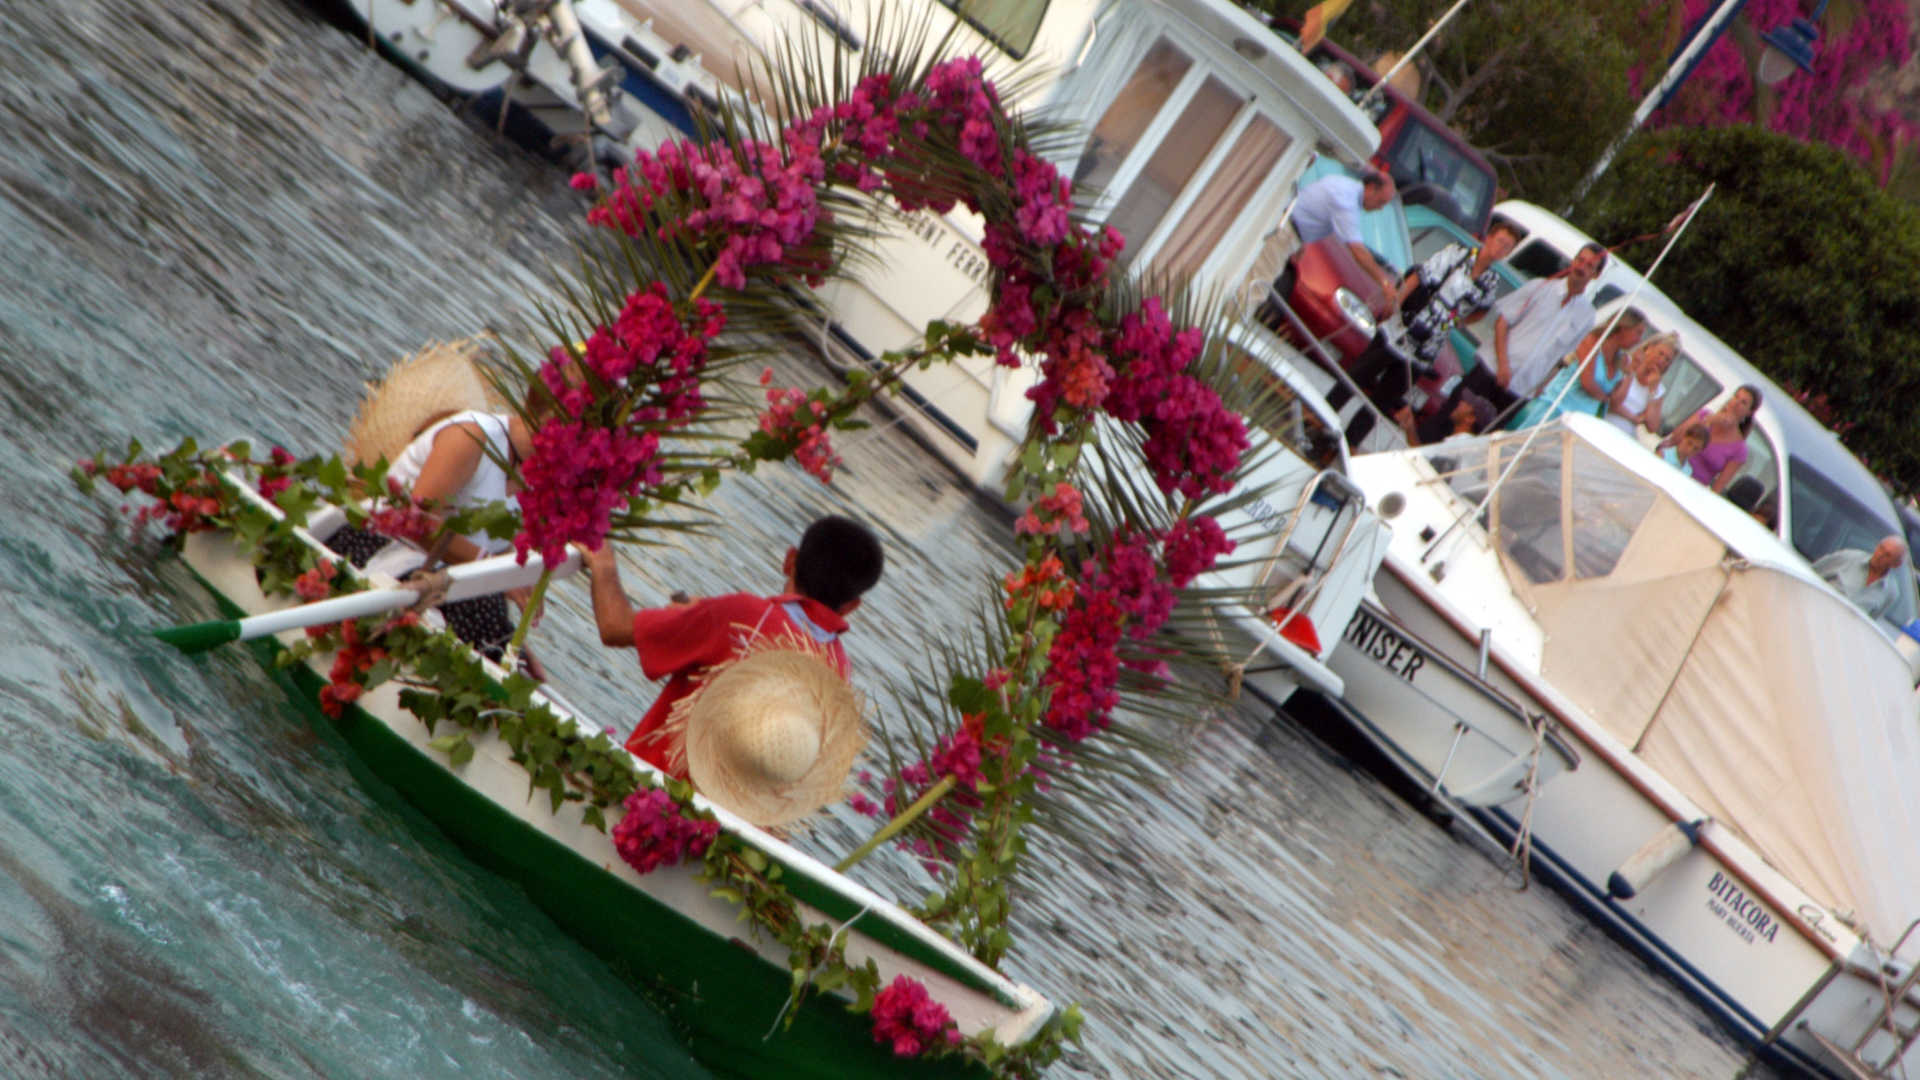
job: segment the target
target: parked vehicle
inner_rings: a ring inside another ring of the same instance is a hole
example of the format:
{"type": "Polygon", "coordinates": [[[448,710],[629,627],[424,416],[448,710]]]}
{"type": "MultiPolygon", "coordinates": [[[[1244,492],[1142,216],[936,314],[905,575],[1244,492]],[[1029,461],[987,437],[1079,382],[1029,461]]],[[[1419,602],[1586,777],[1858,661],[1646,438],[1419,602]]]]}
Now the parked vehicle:
{"type": "MultiPolygon", "coordinates": [[[[1483,235],[1491,219],[1499,182],[1491,165],[1479,151],[1437,117],[1389,83],[1368,97],[1368,91],[1381,81],[1371,66],[1331,41],[1322,41],[1307,54],[1317,64],[1340,64],[1353,76],[1352,92],[1380,132],[1380,143],[1371,161],[1393,176],[1407,206],[1430,206],[1476,236],[1483,235]]],[[[1291,19],[1277,19],[1273,25],[1287,35],[1297,35],[1298,23],[1291,19]]]]}
{"type": "MultiPolygon", "coordinates": [[[[1323,363],[1333,361],[1345,366],[1368,347],[1381,323],[1392,315],[1394,301],[1360,265],[1347,244],[1331,236],[1300,247],[1292,256],[1272,288],[1286,301],[1301,325],[1288,318],[1269,301],[1260,312],[1261,320],[1323,363]],[[1328,350],[1323,357],[1314,342],[1328,350]]],[[[1401,273],[1411,264],[1412,257],[1406,221],[1398,198],[1384,206],[1361,214],[1362,240],[1382,268],[1401,273]]],[[[1299,191],[1331,175],[1358,176],[1356,170],[1321,157],[1300,173],[1299,191]]]]}

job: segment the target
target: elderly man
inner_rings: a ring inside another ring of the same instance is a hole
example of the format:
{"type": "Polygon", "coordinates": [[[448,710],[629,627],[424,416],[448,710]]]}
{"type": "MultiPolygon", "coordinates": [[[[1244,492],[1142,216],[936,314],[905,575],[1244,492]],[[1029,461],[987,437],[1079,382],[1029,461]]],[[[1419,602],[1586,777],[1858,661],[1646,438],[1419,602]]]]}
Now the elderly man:
{"type": "Polygon", "coordinates": [[[1502,299],[1495,307],[1494,364],[1480,363],[1463,379],[1463,386],[1487,397],[1499,410],[1506,411],[1516,402],[1533,396],[1549,380],[1561,358],[1567,355],[1594,326],[1597,314],[1585,290],[1605,266],[1606,250],[1592,242],[1578,251],[1562,277],[1535,279],[1502,299]]]}
{"type": "Polygon", "coordinates": [[[1892,572],[1906,561],[1906,545],[1899,536],[1889,536],[1880,541],[1870,554],[1856,549],[1843,549],[1828,554],[1815,561],[1814,568],[1825,580],[1857,607],[1873,618],[1884,619],[1900,599],[1898,579],[1892,572]]]}
{"type": "Polygon", "coordinates": [[[1376,210],[1386,205],[1397,193],[1393,178],[1384,172],[1368,171],[1361,180],[1339,174],[1329,175],[1301,189],[1296,200],[1291,220],[1303,246],[1333,235],[1344,242],[1362,269],[1377,281],[1388,296],[1399,298],[1399,282],[1375,260],[1362,239],[1360,222],[1361,212],[1376,210]]]}

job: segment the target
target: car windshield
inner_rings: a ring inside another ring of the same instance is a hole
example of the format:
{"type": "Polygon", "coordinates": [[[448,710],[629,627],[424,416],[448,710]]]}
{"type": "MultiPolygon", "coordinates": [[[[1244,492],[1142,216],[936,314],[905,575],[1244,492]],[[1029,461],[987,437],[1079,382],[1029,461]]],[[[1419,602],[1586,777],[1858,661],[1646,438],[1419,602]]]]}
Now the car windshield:
{"type": "Polygon", "coordinates": [[[1411,121],[1402,128],[1393,145],[1383,150],[1389,169],[1408,204],[1428,204],[1472,232],[1477,232],[1489,216],[1494,193],[1493,179],[1440,132],[1411,121]]]}
{"type": "MultiPolygon", "coordinates": [[[[1838,550],[1872,551],[1883,538],[1901,531],[1847,492],[1841,486],[1799,458],[1790,456],[1788,466],[1791,517],[1790,538],[1795,549],[1810,562],[1838,550]]],[[[1901,600],[1887,617],[1897,625],[1905,625],[1916,616],[1911,575],[1902,575],[1901,600]]]]}

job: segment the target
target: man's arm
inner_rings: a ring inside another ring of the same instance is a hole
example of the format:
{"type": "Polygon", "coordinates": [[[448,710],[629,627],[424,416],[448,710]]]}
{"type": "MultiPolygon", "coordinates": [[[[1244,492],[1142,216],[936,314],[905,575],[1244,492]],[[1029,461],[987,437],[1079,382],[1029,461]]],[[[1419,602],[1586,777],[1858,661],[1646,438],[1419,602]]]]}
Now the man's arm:
{"type": "Polygon", "coordinates": [[[1496,359],[1495,381],[1503,388],[1507,388],[1512,376],[1511,367],[1508,352],[1509,322],[1503,314],[1496,318],[1494,330],[1494,351],[1496,359]]]}
{"type": "Polygon", "coordinates": [[[624,591],[611,546],[603,544],[599,550],[587,553],[585,562],[591,577],[591,596],[594,616],[602,643],[609,646],[631,646],[634,642],[634,609],[624,591]]]}
{"type": "Polygon", "coordinates": [[[1399,292],[1399,287],[1391,276],[1380,266],[1364,243],[1350,242],[1348,248],[1361,268],[1376,280],[1381,286],[1384,293],[1389,297],[1395,297],[1399,292]]]}

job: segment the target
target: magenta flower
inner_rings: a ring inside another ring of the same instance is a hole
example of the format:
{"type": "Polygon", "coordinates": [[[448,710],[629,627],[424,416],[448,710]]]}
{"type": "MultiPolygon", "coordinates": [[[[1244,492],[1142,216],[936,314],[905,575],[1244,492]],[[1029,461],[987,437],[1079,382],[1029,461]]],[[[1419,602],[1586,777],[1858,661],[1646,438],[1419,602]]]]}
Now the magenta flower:
{"type": "Polygon", "coordinates": [[[906,975],[899,975],[885,988],[876,994],[872,1010],[874,1038],[876,1043],[889,1046],[897,1057],[916,1057],[930,1050],[959,1045],[960,1035],[947,1009],[931,998],[923,984],[906,975]]]}
{"type": "Polygon", "coordinates": [[[616,849],[624,860],[641,874],[703,856],[718,834],[718,821],[689,817],[664,790],[654,788],[632,792],[625,801],[626,812],[610,833],[616,849]]]}

